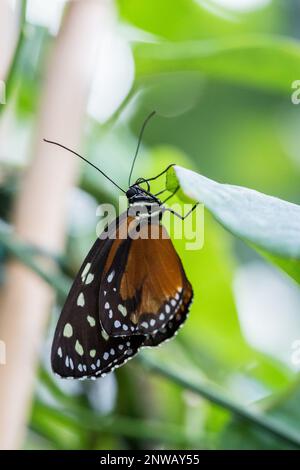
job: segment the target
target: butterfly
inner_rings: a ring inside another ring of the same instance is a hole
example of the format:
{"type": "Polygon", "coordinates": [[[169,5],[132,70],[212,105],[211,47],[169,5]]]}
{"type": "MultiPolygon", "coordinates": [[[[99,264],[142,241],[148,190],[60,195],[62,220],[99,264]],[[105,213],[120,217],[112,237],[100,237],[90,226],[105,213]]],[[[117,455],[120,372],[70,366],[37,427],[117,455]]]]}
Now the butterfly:
{"type": "Polygon", "coordinates": [[[53,371],[62,378],[95,379],[102,376],[124,364],[136,354],[140,348],[156,346],[173,337],[186,320],[193,297],[193,289],[187,278],[181,261],[162,223],[162,216],[165,211],[169,211],[184,220],[195,208],[196,204],[184,217],[163,205],[176,192],[178,188],[164,202],[157,198],[164,190],[156,194],[151,194],[149,181],[155,180],[166,172],[169,167],[158,175],[148,179],[140,178],[131,186],[130,179],[144,129],[153,112],[148,117],[143,125],[129,177],[129,187],[126,192],[97,167],[77,153],[54,141],[44,140],[64,148],[70,151],[92,165],[121,190],[125,193],[128,200],[128,209],[115,220],[108,225],[94,244],[84,261],[75,279],[63,308],[55,331],[51,354],[51,362],[53,371]],[[147,184],[147,189],[143,189],[142,183],[147,184]]]}

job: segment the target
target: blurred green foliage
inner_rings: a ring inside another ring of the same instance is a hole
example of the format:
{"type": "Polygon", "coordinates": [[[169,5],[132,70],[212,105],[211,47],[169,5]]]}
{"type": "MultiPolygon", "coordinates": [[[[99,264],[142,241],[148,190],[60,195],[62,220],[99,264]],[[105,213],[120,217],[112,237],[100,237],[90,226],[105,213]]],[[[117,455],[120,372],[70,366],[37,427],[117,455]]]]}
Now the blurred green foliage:
{"type": "MultiPolygon", "coordinates": [[[[104,127],[89,116],[84,145],[89,158],[108,171],[113,178],[125,185],[140,126],[147,113],[155,107],[158,115],[148,127],[135,171],[135,175],[152,175],[174,162],[221,182],[245,186],[295,202],[300,202],[299,180],[300,160],[288,143],[298,140],[298,116],[290,100],[291,81],[300,79],[300,43],[294,36],[293,20],[294,1],[273,1],[267,6],[250,13],[235,13],[220,9],[208,10],[206,1],[180,0],[118,0],[119,24],[136,27],[145,40],[132,45],[136,68],[135,80],[130,94],[120,107],[126,117],[120,120],[118,111],[104,127]]],[[[47,336],[25,448],[127,449],[150,448],[300,448],[298,439],[284,439],[284,435],[299,436],[299,386],[296,373],[288,363],[252,345],[241,325],[233,284],[241,265],[259,259],[254,251],[246,250],[207,213],[205,213],[205,244],[201,251],[185,251],[185,240],[174,241],[195,291],[195,299],[188,321],[175,340],[156,350],[147,351],[141,364],[135,359],[112,376],[92,383],[71,384],[54,378],[49,369],[49,345],[57,316],[54,312],[47,336]],[[246,409],[253,406],[282,429],[282,438],[256,424],[255,419],[239,416],[231,403],[246,409]],[[224,404],[217,404],[209,393],[211,384],[224,398],[224,404]],[[147,362],[147,356],[164,370],[157,375],[147,362]],[[164,374],[169,369],[174,372],[175,380],[164,374]],[[187,384],[180,383],[175,377],[185,377],[187,384]],[[197,392],[189,383],[202,386],[197,392]]],[[[54,39],[45,27],[26,24],[17,53],[16,62],[9,79],[13,85],[14,128],[25,127],[30,137],[34,125],[50,45],[54,39]]],[[[62,277],[54,279],[39,271],[58,293],[58,310],[69,285],[94,238],[95,222],[75,232],[70,229],[67,249],[62,265],[62,277]]],[[[21,163],[18,167],[7,162],[5,171],[1,171],[0,205],[2,218],[9,219],[8,207],[17,192],[26,166],[21,163]]],[[[94,202],[116,202],[118,195],[114,188],[99,180],[99,175],[85,166],[80,184],[81,194],[89,194],[94,202]]],[[[17,245],[1,227],[1,264],[9,251],[34,269],[38,269],[25,247],[17,245]]],[[[165,186],[163,178],[153,189],[165,186]]]]}

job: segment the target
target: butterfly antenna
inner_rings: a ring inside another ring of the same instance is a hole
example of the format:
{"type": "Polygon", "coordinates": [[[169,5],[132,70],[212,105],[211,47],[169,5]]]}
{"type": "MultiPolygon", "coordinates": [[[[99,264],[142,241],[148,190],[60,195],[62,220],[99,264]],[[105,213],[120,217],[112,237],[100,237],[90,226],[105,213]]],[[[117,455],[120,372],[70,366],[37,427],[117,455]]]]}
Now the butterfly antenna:
{"type": "Polygon", "coordinates": [[[99,168],[92,163],[88,160],[73,150],[57,142],[46,139],[43,139],[45,142],[56,145],[72,153],[83,160],[97,170],[106,178],[120,190],[124,193],[126,194],[126,191],[125,191],[107,175],[99,168]]]}
{"type": "Polygon", "coordinates": [[[142,138],[144,130],[149,120],[153,117],[156,112],[157,111],[152,111],[145,120],[143,124],[140,132],[137,146],[136,150],[132,164],[129,176],[128,184],[130,187],[131,178],[133,170],[138,153],[142,138]]]}

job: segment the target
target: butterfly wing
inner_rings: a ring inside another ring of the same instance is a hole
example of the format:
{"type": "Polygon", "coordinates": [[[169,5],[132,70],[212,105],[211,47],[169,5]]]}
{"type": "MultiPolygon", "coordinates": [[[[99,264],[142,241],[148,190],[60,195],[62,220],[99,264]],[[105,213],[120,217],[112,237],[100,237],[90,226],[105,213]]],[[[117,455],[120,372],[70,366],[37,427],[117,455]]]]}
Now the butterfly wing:
{"type": "MultiPolygon", "coordinates": [[[[56,328],[51,355],[52,370],[62,377],[82,378],[87,377],[99,377],[124,363],[135,354],[144,340],[143,336],[123,337],[109,337],[101,325],[99,319],[99,294],[101,275],[114,241],[110,237],[96,241],[85,260],[73,284],[63,309],[56,328]]],[[[117,226],[123,223],[126,218],[126,213],[117,222],[117,226]]],[[[112,223],[108,230],[109,234],[116,228],[112,223]]]]}
{"type": "Polygon", "coordinates": [[[127,228],[129,235],[126,240],[117,240],[106,261],[99,290],[100,321],[107,334],[114,337],[138,335],[144,335],[148,338],[145,343],[158,344],[174,334],[185,319],[193,296],[192,288],[186,277],[182,264],[166,231],[162,225],[157,222],[143,224],[140,229],[140,237],[135,239],[130,237],[132,219],[127,217],[127,228]],[[157,238],[149,238],[150,231],[157,234],[157,238]]]}
{"type": "Polygon", "coordinates": [[[148,335],[143,343],[143,347],[153,347],[157,346],[163,342],[168,340],[172,338],[178,331],[182,326],[186,319],[189,313],[189,309],[192,302],[193,293],[187,285],[183,297],[183,301],[179,309],[173,318],[167,322],[165,326],[159,330],[156,334],[148,335]]]}

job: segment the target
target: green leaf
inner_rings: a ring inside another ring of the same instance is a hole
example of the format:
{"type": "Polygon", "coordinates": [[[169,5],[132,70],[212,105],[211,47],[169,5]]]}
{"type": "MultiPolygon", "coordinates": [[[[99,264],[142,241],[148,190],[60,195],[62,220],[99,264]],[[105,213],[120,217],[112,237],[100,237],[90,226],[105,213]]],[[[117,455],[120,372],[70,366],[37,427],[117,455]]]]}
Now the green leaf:
{"type": "Polygon", "coordinates": [[[262,253],[266,252],[266,256],[272,257],[272,261],[284,270],[299,283],[300,281],[300,206],[247,188],[225,184],[218,183],[194,172],[181,167],[176,166],[169,170],[167,178],[167,187],[170,191],[179,184],[181,188],[181,196],[203,203],[206,207],[223,226],[233,234],[247,242],[262,253]]]}
{"type": "MultiPolygon", "coordinates": [[[[222,449],[291,449],[300,448],[290,444],[275,436],[260,430],[258,430],[248,424],[248,423],[233,419],[223,430],[221,435],[219,444],[222,449]]],[[[299,406],[300,392],[299,385],[293,390],[291,390],[289,396],[283,395],[280,400],[271,405],[267,411],[266,416],[271,419],[275,419],[281,423],[282,428],[285,427],[299,436],[300,430],[300,415],[299,406]]]]}
{"type": "Polygon", "coordinates": [[[59,449],[75,449],[82,448],[83,434],[79,423],[72,417],[63,414],[60,410],[56,410],[36,400],[33,405],[31,420],[31,428],[36,432],[47,439],[59,449]]]}
{"type": "Polygon", "coordinates": [[[194,71],[201,72],[205,75],[220,80],[226,80],[272,91],[291,93],[294,80],[300,76],[300,46],[298,41],[274,35],[250,34],[199,41],[190,41],[177,43],[171,42],[147,43],[137,43],[134,48],[137,78],[143,79],[156,74],[183,71],[194,71]]]}
{"type": "Polygon", "coordinates": [[[294,279],[299,283],[300,283],[300,272],[299,259],[295,258],[284,258],[267,252],[263,250],[261,250],[256,247],[256,250],[264,257],[287,273],[290,277],[294,279]]]}
{"type": "MultiPolygon", "coordinates": [[[[262,9],[249,15],[239,15],[230,10],[223,8],[212,0],[142,0],[117,0],[120,15],[125,21],[129,22],[138,28],[163,38],[174,41],[205,38],[236,34],[246,31],[272,31],[277,21],[279,15],[279,11],[273,4],[271,8],[262,9]]],[[[280,11],[282,20],[282,8],[280,11]]]]}

